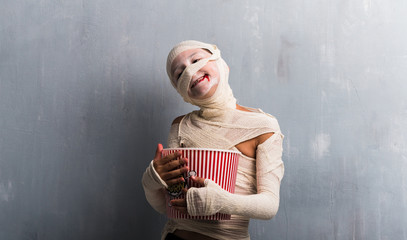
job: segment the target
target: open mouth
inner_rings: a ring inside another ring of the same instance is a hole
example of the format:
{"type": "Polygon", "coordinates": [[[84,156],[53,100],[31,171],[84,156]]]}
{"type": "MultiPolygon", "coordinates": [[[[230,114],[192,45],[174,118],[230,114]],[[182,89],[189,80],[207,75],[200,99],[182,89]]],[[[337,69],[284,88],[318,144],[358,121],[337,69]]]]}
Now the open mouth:
{"type": "Polygon", "coordinates": [[[191,87],[191,89],[195,87],[196,85],[205,80],[206,80],[210,81],[208,75],[205,74],[205,75],[201,77],[194,81],[191,87]]]}

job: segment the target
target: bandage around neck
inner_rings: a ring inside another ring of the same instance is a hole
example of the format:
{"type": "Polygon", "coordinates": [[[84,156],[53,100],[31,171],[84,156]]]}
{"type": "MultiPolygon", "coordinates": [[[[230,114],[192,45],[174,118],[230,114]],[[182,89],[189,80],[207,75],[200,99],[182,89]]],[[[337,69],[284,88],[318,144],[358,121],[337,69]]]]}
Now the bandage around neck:
{"type": "Polygon", "coordinates": [[[202,112],[206,112],[210,115],[218,113],[223,109],[234,109],[236,106],[236,100],[228,83],[228,67],[224,60],[221,57],[219,49],[214,45],[192,40],[185,41],[178,44],[171,50],[168,56],[166,70],[171,81],[172,78],[171,67],[174,60],[180,53],[190,49],[205,49],[212,53],[210,57],[189,65],[185,68],[176,84],[172,80],[171,82],[174,87],[181,96],[183,97],[184,101],[200,107],[202,112]],[[199,99],[191,98],[188,93],[189,88],[192,78],[200,69],[206,65],[210,61],[215,61],[219,72],[219,82],[215,93],[210,97],[203,99],[199,99]]]}

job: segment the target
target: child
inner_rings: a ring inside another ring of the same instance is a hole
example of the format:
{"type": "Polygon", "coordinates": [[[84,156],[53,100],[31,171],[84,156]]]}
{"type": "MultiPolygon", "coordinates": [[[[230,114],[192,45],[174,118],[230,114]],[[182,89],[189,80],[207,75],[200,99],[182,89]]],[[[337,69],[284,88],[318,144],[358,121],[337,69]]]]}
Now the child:
{"type": "MultiPolygon", "coordinates": [[[[231,220],[214,221],[185,219],[169,219],[162,233],[162,239],[250,239],[248,228],[250,218],[265,219],[271,219],[277,212],[279,204],[279,191],[284,172],[284,166],[282,160],[282,143],[283,137],[276,119],[258,109],[249,108],[238,105],[228,84],[229,68],[221,57],[219,49],[214,45],[204,43],[197,41],[185,41],[176,45],[170,52],[167,59],[167,73],[173,86],[186,102],[197,106],[201,109],[175,119],[172,124],[168,139],[168,148],[182,147],[213,148],[240,151],[235,193],[232,194],[222,189],[215,183],[208,179],[203,179],[198,176],[192,179],[203,187],[185,189],[186,199],[175,199],[171,201],[171,206],[181,212],[194,216],[206,216],[218,213],[232,214],[231,220]]],[[[156,211],[165,214],[166,209],[165,194],[169,194],[165,189],[184,180],[180,175],[189,170],[185,165],[189,159],[184,158],[177,160],[179,154],[175,153],[161,158],[162,145],[158,144],[154,159],[144,173],[142,180],[147,200],[156,211]]]]}

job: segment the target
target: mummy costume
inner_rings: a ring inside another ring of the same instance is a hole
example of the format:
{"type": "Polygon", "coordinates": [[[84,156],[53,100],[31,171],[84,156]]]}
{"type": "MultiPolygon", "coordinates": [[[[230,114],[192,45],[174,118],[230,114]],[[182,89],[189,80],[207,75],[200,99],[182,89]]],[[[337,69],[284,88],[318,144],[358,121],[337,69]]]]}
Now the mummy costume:
{"type": "MultiPolygon", "coordinates": [[[[196,232],[217,239],[250,239],[248,228],[250,218],[263,219],[270,219],[277,213],[279,202],[279,195],[280,183],[284,174],[284,165],[282,161],[282,147],[283,135],[275,118],[259,109],[247,108],[250,112],[236,110],[236,100],[228,83],[228,68],[225,62],[221,57],[219,49],[213,45],[195,41],[184,41],[175,46],[168,55],[167,64],[167,72],[171,80],[171,65],[176,56],[185,50],[199,48],[208,50],[211,54],[210,58],[203,59],[186,67],[177,82],[170,81],[185,101],[201,108],[184,116],[180,122],[172,125],[170,131],[167,144],[169,148],[188,147],[226,149],[238,151],[235,145],[267,133],[274,133],[271,137],[257,146],[255,159],[240,153],[235,194],[230,193],[220,188],[217,184],[210,180],[205,180],[205,187],[189,189],[186,195],[188,213],[193,216],[203,216],[212,215],[218,212],[232,215],[230,220],[215,221],[184,219],[169,219],[163,230],[162,238],[178,229],[196,232]],[[188,89],[193,75],[210,61],[215,61],[219,71],[220,77],[217,89],[211,97],[203,99],[193,99],[188,96],[188,89]]],[[[158,175],[151,162],[144,173],[142,181],[146,197],[151,206],[160,213],[165,214],[166,208],[165,197],[167,185],[158,175]]]]}

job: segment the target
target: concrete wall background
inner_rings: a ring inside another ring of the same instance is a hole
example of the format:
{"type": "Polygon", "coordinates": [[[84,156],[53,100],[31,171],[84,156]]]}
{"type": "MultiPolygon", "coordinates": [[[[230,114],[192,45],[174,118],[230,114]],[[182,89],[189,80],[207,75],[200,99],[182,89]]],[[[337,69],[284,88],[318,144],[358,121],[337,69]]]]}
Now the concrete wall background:
{"type": "Polygon", "coordinates": [[[251,239],[407,239],[407,143],[407,31],[406,2],[401,0],[259,1],[183,1],[78,0],[66,1],[0,0],[0,239],[14,240],[21,239],[157,239],[166,219],[153,211],[145,200],[140,181],[143,171],[153,156],[157,142],[164,142],[172,119],[193,109],[180,98],[167,80],[164,66],[167,53],[174,44],[182,40],[195,39],[217,44],[231,69],[230,83],[240,104],[260,108],[276,116],[285,135],[284,154],[286,172],[281,191],[281,203],[278,215],[270,221],[251,221],[251,239]]]}

